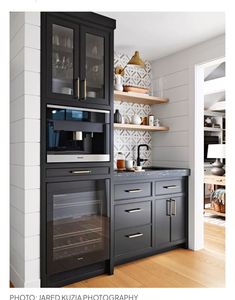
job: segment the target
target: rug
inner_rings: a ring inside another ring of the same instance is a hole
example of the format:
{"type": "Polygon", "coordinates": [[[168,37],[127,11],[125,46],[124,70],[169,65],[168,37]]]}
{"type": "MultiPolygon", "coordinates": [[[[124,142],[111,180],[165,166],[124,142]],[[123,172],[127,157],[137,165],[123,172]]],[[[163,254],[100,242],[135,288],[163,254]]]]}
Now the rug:
{"type": "Polygon", "coordinates": [[[226,222],[225,221],[225,217],[220,216],[212,214],[212,213],[205,212],[204,215],[204,222],[214,224],[220,226],[225,226],[226,222]]]}

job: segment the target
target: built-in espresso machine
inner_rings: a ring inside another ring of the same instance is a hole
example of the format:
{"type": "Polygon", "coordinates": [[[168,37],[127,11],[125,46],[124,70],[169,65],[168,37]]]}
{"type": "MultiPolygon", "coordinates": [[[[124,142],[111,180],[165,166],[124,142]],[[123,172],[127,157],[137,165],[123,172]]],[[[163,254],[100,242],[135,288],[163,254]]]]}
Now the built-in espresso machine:
{"type": "Polygon", "coordinates": [[[47,163],[72,162],[106,162],[110,161],[110,148],[109,144],[110,120],[110,111],[102,110],[52,105],[47,105],[47,163]]]}

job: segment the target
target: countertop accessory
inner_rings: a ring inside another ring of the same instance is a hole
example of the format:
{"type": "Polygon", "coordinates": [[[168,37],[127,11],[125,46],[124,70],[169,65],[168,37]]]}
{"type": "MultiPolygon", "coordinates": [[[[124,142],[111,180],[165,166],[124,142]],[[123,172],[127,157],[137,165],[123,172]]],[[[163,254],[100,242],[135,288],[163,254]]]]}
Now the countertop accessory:
{"type": "Polygon", "coordinates": [[[117,66],[115,69],[115,74],[118,74],[122,76],[124,75],[124,71],[127,66],[129,65],[133,65],[137,67],[144,68],[145,68],[145,64],[143,60],[141,59],[138,51],[135,51],[134,55],[132,57],[124,68],[120,66],[117,66]]]}
{"type": "Polygon", "coordinates": [[[128,159],[126,160],[125,161],[125,166],[127,170],[132,170],[133,169],[134,161],[135,160],[128,159]]]}
{"type": "Polygon", "coordinates": [[[139,116],[135,114],[134,116],[133,114],[132,120],[132,124],[139,125],[140,125],[142,121],[140,117],[141,116],[139,116]]]}
{"type": "Polygon", "coordinates": [[[142,120],[141,125],[148,125],[148,117],[142,117],[141,120],[142,120]]]}
{"type": "Polygon", "coordinates": [[[114,123],[120,123],[121,125],[122,121],[122,117],[118,109],[115,110],[114,119],[114,123]]]}
{"type": "Polygon", "coordinates": [[[118,152],[117,163],[117,169],[120,170],[125,170],[125,157],[123,153],[122,152],[118,152]]]}
{"type": "Polygon", "coordinates": [[[159,127],[160,127],[160,122],[158,118],[157,117],[154,121],[154,126],[159,127]]]}
{"type": "Polygon", "coordinates": [[[123,87],[122,82],[123,84],[122,76],[119,74],[115,74],[115,80],[114,89],[118,91],[123,91],[123,87]]]}
{"type": "Polygon", "coordinates": [[[148,150],[149,150],[149,146],[146,144],[141,144],[138,146],[137,153],[137,166],[141,166],[141,162],[147,161],[147,159],[141,159],[140,156],[140,148],[142,147],[146,147],[147,149],[148,150]]]}
{"type": "Polygon", "coordinates": [[[153,115],[149,115],[148,120],[149,127],[150,126],[154,126],[154,116],[153,115]]]}
{"type": "Polygon", "coordinates": [[[142,171],[142,166],[138,165],[135,167],[136,172],[137,171],[142,171]]]}
{"type": "Polygon", "coordinates": [[[225,144],[210,144],[209,143],[208,148],[207,158],[214,158],[216,159],[214,163],[212,165],[211,172],[213,175],[222,176],[225,174],[225,170],[223,168],[223,164],[220,159],[225,158],[226,151],[225,148],[226,147],[225,144]]]}

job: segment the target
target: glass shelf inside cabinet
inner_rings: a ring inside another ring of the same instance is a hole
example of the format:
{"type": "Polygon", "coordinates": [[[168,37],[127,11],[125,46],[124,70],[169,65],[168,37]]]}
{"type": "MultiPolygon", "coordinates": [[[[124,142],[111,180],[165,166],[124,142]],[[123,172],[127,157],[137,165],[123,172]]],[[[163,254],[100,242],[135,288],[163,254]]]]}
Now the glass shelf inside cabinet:
{"type": "Polygon", "coordinates": [[[53,24],[52,41],[52,92],[55,93],[71,95],[73,94],[73,37],[74,39],[73,29],[53,24]]]}

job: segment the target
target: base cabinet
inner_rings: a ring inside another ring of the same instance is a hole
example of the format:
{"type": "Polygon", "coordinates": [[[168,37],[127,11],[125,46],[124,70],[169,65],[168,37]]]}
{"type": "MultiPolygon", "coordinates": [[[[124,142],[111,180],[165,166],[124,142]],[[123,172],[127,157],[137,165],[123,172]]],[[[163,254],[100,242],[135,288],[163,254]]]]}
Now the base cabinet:
{"type": "Polygon", "coordinates": [[[115,264],[124,263],[128,261],[166,251],[177,246],[187,246],[187,176],[167,178],[157,180],[152,176],[147,175],[148,180],[136,180],[136,178],[126,180],[123,177],[123,181],[119,179],[114,185],[114,250],[115,264]]]}
{"type": "Polygon", "coordinates": [[[183,243],[186,239],[186,225],[185,202],[185,196],[173,196],[163,199],[159,199],[155,200],[155,245],[157,250],[168,247],[177,243],[183,243]]]}

